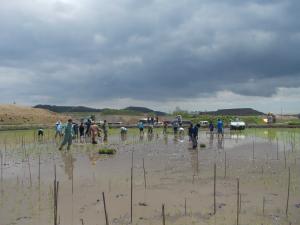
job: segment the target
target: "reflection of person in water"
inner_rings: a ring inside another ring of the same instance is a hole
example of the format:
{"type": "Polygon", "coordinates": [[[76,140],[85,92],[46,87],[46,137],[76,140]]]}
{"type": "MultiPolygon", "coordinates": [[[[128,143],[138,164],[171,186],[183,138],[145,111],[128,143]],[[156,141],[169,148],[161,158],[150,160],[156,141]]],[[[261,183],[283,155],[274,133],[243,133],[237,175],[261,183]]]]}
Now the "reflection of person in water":
{"type": "Polygon", "coordinates": [[[121,135],[121,139],[122,141],[126,141],[127,137],[127,133],[128,129],[125,127],[121,127],[120,130],[121,135]]]}
{"type": "Polygon", "coordinates": [[[191,158],[191,165],[193,169],[193,173],[194,171],[193,175],[194,177],[197,173],[198,176],[199,167],[198,156],[198,150],[194,151],[196,150],[189,150],[189,151],[191,158]]]}
{"type": "Polygon", "coordinates": [[[210,133],[209,144],[208,148],[211,149],[213,148],[214,134],[212,133],[211,135],[210,133]]]}
{"type": "Polygon", "coordinates": [[[178,134],[176,134],[178,133],[174,134],[174,144],[177,144],[178,142],[178,134]]]}
{"type": "Polygon", "coordinates": [[[224,138],[222,137],[223,138],[218,138],[218,146],[217,144],[218,151],[220,149],[224,149],[223,142],[224,138]]]}
{"type": "Polygon", "coordinates": [[[164,138],[164,142],[167,146],[168,142],[168,136],[169,135],[165,134],[163,140],[164,138]]]}
{"type": "Polygon", "coordinates": [[[76,161],[73,157],[72,153],[68,151],[68,152],[61,151],[63,152],[61,152],[62,160],[64,163],[64,167],[66,175],[68,175],[69,180],[71,180],[73,175],[74,163],[76,161]]]}
{"type": "Polygon", "coordinates": [[[143,133],[140,133],[139,137],[141,138],[138,140],[143,141],[144,139],[144,132],[142,132],[143,133]]]}
{"type": "Polygon", "coordinates": [[[153,133],[148,133],[147,138],[148,136],[148,140],[149,142],[153,140],[153,135],[154,137],[153,133]]]}

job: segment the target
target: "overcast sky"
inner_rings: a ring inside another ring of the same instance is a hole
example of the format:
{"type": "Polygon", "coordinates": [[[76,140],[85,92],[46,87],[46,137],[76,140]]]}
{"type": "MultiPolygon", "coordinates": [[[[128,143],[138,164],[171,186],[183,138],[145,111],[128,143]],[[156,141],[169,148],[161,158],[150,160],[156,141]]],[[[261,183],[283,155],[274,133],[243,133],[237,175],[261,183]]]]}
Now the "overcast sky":
{"type": "Polygon", "coordinates": [[[15,101],[20,104],[33,105],[37,104],[82,105],[102,108],[106,107],[120,108],[132,105],[143,106],[168,112],[174,110],[176,106],[188,110],[210,110],[239,107],[252,107],[264,112],[268,111],[290,113],[300,112],[300,0],[157,0],[1,0],[0,9],[0,103],[11,103],[15,101]]]}

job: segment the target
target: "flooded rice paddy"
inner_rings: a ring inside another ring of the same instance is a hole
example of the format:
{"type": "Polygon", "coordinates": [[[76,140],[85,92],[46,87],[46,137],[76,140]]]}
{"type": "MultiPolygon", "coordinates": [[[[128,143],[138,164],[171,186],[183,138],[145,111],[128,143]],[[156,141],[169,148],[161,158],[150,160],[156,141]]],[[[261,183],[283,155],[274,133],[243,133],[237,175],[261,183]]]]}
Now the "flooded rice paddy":
{"type": "Polygon", "coordinates": [[[187,136],[163,135],[161,130],[155,130],[153,136],[140,137],[136,130],[132,128],[125,138],[121,138],[118,130],[112,130],[107,143],[99,143],[98,145],[84,144],[75,141],[70,150],[58,151],[60,140],[55,140],[53,131],[46,131],[43,141],[38,139],[34,131],[18,131],[0,132],[1,165],[0,196],[0,225],[29,225],[54,224],[55,200],[54,182],[56,170],[56,179],[59,183],[57,195],[57,224],[68,225],[99,225],[106,224],[103,197],[104,192],[108,223],[114,225],[136,224],[143,225],[153,225],[164,224],[185,225],[189,224],[202,225],[206,224],[227,225],[239,224],[260,225],[276,224],[281,225],[300,224],[300,129],[252,129],[242,132],[226,132],[223,139],[200,130],[199,141],[207,146],[193,150],[187,136]],[[98,150],[104,146],[117,149],[117,154],[109,156],[99,155],[98,150]],[[164,203],[164,217],[161,211],[164,203]],[[214,166],[217,170],[214,177],[214,166]]]}

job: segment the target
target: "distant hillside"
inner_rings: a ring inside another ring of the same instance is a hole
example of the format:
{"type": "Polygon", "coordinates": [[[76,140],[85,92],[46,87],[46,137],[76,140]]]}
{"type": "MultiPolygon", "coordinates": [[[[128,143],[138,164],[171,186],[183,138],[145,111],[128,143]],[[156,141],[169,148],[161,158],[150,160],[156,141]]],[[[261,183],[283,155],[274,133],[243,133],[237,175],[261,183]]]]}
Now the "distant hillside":
{"type": "Polygon", "coordinates": [[[251,108],[237,108],[233,109],[220,109],[216,111],[199,112],[199,115],[214,115],[216,116],[221,115],[238,116],[253,116],[266,115],[263,113],[258,111],[251,108]]]}
{"type": "Polygon", "coordinates": [[[65,106],[47,105],[37,105],[32,108],[38,108],[50,110],[50,111],[59,113],[76,112],[101,112],[101,109],[89,108],[90,107],[78,106],[65,106]]]}
{"type": "Polygon", "coordinates": [[[26,106],[14,105],[0,105],[0,125],[17,125],[44,124],[53,124],[58,120],[67,121],[68,117],[43,109],[38,109],[26,106]]]}
{"type": "Polygon", "coordinates": [[[125,110],[134,111],[142,113],[147,113],[151,114],[151,113],[156,115],[158,116],[162,116],[167,115],[167,113],[159,111],[155,111],[145,107],[139,107],[131,106],[126,108],[125,109],[125,110]]]}
{"type": "Polygon", "coordinates": [[[131,106],[124,109],[107,109],[109,108],[102,109],[98,109],[81,106],[66,106],[46,105],[40,105],[42,104],[34,106],[34,108],[46,109],[49,110],[53,112],[61,113],[82,112],[100,112],[106,115],[110,115],[108,114],[115,115],[141,115],[146,113],[153,114],[160,116],[163,116],[167,114],[159,111],[155,111],[151,109],[143,107],[137,107],[131,106]]]}

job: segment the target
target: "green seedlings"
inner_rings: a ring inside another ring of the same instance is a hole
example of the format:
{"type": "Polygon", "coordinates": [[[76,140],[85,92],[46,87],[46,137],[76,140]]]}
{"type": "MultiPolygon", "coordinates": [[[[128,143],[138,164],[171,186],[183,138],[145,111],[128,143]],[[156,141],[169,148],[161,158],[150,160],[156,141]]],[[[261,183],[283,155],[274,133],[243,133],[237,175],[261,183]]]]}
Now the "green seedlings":
{"type": "Polygon", "coordinates": [[[99,150],[99,154],[104,154],[111,155],[116,154],[116,150],[115,149],[103,148],[99,150]]]}
{"type": "Polygon", "coordinates": [[[206,145],[203,143],[201,143],[200,146],[200,148],[206,148],[206,145]]]}

